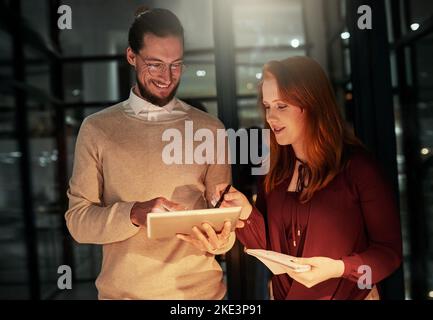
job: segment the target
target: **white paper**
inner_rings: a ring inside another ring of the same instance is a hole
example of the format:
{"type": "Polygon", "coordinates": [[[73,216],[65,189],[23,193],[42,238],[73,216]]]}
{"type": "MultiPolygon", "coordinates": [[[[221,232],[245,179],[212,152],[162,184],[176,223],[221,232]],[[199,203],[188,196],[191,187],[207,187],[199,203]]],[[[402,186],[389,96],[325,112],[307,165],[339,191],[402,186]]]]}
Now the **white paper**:
{"type": "Polygon", "coordinates": [[[296,272],[305,272],[311,269],[311,265],[301,265],[294,262],[295,257],[277,252],[268,250],[258,249],[246,249],[245,252],[257,258],[263,263],[270,269],[272,273],[277,275],[286,273],[288,269],[292,270],[296,272]]]}

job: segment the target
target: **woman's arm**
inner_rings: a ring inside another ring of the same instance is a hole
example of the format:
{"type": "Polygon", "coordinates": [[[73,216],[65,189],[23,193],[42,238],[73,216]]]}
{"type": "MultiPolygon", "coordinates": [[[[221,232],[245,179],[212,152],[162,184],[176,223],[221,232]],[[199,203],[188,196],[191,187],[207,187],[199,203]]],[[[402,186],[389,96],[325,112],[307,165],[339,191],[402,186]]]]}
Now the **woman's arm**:
{"type": "Polygon", "coordinates": [[[370,268],[372,273],[372,283],[376,283],[387,277],[398,268],[402,260],[402,246],[401,231],[399,213],[392,189],[376,163],[367,155],[362,154],[355,156],[350,165],[349,172],[359,198],[359,202],[362,210],[369,246],[365,251],[342,257],[345,266],[343,276],[353,281],[358,281],[359,277],[365,273],[366,268],[370,268]]]}

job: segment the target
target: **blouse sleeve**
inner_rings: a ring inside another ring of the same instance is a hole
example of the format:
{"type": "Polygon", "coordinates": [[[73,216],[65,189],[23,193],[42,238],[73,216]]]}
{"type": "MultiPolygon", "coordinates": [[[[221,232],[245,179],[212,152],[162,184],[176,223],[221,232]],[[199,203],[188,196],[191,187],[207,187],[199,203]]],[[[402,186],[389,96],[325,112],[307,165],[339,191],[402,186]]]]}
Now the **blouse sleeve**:
{"type": "Polygon", "coordinates": [[[253,205],[253,209],[249,217],[245,222],[245,227],[240,229],[236,229],[236,235],[243,245],[250,249],[266,249],[266,230],[264,214],[266,217],[266,202],[265,193],[262,187],[262,183],[261,180],[258,184],[258,192],[255,204],[253,205]]]}
{"type": "Polygon", "coordinates": [[[371,270],[372,283],[376,283],[387,277],[398,268],[402,260],[402,244],[399,214],[393,192],[392,188],[383,175],[378,166],[368,155],[362,155],[353,158],[350,165],[349,172],[355,191],[358,195],[362,211],[368,239],[368,247],[365,251],[349,255],[342,258],[345,268],[343,276],[353,281],[357,281],[365,272],[365,270],[371,270]]]}

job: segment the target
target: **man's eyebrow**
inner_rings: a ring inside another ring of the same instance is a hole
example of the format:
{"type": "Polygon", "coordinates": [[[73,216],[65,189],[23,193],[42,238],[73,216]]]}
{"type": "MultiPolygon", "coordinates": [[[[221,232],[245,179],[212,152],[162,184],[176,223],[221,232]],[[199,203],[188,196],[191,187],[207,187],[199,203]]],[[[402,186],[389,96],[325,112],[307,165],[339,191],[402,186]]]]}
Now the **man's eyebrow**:
{"type": "MultiPolygon", "coordinates": [[[[145,57],[145,60],[154,62],[158,62],[165,63],[163,60],[153,57],[145,57]]],[[[179,58],[175,60],[172,62],[171,63],[183,61],[183,60],[182,56],[181,58],[179,58]]]]}

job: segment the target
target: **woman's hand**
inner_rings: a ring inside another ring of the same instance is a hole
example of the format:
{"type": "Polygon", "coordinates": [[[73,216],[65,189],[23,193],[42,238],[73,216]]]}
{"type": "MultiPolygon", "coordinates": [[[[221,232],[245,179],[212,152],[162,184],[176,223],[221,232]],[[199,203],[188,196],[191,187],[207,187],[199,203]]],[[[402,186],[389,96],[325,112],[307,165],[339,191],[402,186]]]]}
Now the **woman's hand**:
{"type": "Polygon", "coordinates": [[[344,272],[344,262],[341,260],[335,260],[330,258],[324,257],[314,257],[310,258],[298,258],[294,259],[294,262],[301,264],[311,265],[311,270],[306,272],[296,272],[291,269],[287,268],[287,274],[296,281],[302,284],[308,288],[310,288],[322,282],[332,278],[338,278],[342,276],[344,272]]]}
{"type": "MultiPolygon", "coordinates": [[[[220,208],[227,207],[238,207],[238,206],[242,207],[240,216],[239,220],[247,220],[252,210],[252,206],[248,200],[245,195],[240,192],[232,186],[231,186],[228,192],[224,195],[224,200],[221,204],[220,208]]],[[[228,184],[218,184],[216,187],[216,192],[214,198],[212,202],[214,205],[216,204],[227,185],[228,184]]],[[[244,227],[244,223],[242,221],[238,221],[235,228],[240,228],[244,227]]]]}

